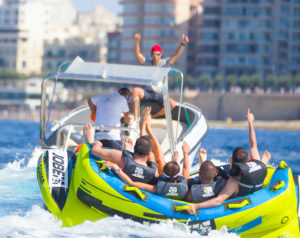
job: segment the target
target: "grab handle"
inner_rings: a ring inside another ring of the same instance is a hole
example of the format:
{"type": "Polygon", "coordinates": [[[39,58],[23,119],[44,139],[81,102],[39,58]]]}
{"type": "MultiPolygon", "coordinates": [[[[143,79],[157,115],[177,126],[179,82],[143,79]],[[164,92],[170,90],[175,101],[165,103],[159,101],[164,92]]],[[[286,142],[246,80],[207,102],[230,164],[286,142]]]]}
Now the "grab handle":
{"type": "MultiPolygon", "coordinates": [[[[174,203],[172,205],[172,211],[175,212],[187,212],[187,211],[190,207],[187,205],[181,205],[174,203]]],[[[199,210],[195,210],[197,211],[193,214],[195,215],[199,215],[199,210]]]]}
{"type": "Polygon", "coordinates": [[[226,210],[233,209],[241,208],[247,205],[250,205],[251,203],[251,201],[249,197],[245,197],[247,198],[244,198],[233,201],[226,203],[223,204],[223,205],[226,210]]]}
{"type": "Polygon", "coordinates": [[[125,184],[122,188],[123,191],[130,192],[134,192],[141,200],[146,201],[148,200],[149,195],[142,192],[136,187],[129,186],[125,184]]]}
{"type": "Polygon", "coordinates": [[[285,182],[281,180],[278,180],[268,189],[274,192],[276,192],[285,185],[285,182]]]}

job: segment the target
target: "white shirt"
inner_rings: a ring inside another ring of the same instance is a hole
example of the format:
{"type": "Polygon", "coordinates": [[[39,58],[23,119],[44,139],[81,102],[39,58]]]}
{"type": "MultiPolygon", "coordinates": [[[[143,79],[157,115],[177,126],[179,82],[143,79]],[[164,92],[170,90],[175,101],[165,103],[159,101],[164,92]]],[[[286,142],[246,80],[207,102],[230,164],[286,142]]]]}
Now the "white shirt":
{"type": "MultiPolygon", "coordinates": [[[[97,107],[95,122],[95,126],[100,126],[102,125],[106,127],[115,127],[120,125],[121,114],[124,113],[129,112],[128,104],[127,103],[126,99],[122,96],[120,95],[118,91],[116,91],[110,94],[104,94],[96,96],[91,98],[91,100],[97,107]]],[[[108,133],[100,133],[104,135],[100,138],[99,137],[99,135],[97,135],[97,139],[108,139],[120,140],[120,131],[116,130],[112,130],[112,131],[108,133]],[[104,138],[106,134],[106,138],[104,138]]]]}

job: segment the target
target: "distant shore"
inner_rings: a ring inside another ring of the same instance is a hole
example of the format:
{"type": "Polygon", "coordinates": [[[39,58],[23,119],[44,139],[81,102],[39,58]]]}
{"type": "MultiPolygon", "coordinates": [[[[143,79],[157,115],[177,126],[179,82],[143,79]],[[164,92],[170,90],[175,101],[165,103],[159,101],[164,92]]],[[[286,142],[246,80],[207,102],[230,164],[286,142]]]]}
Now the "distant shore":
{"type": "MultiPolygon", "coordinates": [[[[255,128],[258,129],[262,129],[283,130],[291,130],[300,131],[300,120],[280,120],[268,121],[256,120],[254,123],[255,128]]],[[[219,128],[240,129],[247,129],[248,125],[247,121],[225,121],[207,120],[208,124],[210,128],[219,128]]],[[[39,113],[35,112],[37,113],[31,113],[12,114],[0,115],[0,120],[24,120],[39,121],[39,113]]]]}
{"type": "MultiPolygon", "coordinates": [[[[283,130],[293,130],[300,131],[300,120],[292,120],[288,121],[284,120],[264,121],[263,121],[258,120],[254,122],[254,125],[256,129],[262,129],[283,130]]],[[[230,122],[222,121],[218,121],[208,120],[208,124],[210,128],[220,128],[241,129],[247,129],[248,125],[247,121],[234,121],[230,122]]]]}

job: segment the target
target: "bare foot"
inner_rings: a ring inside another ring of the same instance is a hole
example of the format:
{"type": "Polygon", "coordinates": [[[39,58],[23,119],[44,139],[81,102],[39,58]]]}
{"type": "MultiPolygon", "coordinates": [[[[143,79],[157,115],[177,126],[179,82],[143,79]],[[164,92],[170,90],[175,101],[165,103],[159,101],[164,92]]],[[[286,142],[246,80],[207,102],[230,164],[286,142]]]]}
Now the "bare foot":
{"type": "Polygon", "coordinates": [[[133,142],[131,138],[127,137],[126,138],[124,144],[124,149],[132,152],[133,150],[133,142]]]}
{"type": "Polygon", "coordinates": [[[95,130],[94,129],[91,125],[92,124],[88,123],[84,126],[83,131],[83,133],[88,143],[93,143],[94,141],[95,130]]]}
{"type": "Polygon", "coordinates": [[[148,129],[151,125],[151,116],[150,111],[151,113],[151,107],[147,106],[149,107],[144,108],[143,112],[142,113],[141,133],[141,136],[146,135],[146,127],[148,127],[148,129]]]}
{"type": "Polygon", "coordinates": [[[179,164],[180,164],[178,151],[174,151],[174,153],[172,155],[172,161],[174,161],[178,163],[179,164]]]}
{"type": "Polygon", "coordinates": [[[200,148],[198,152],[199,159],[200,165],[205,161],[206,161],[207,157],[207,152],[204,148],[200,148]]]}
{"type": "Polygon", "coordinates": [[[270,152],[266,151],[264,151],[263,156],[262,154],[261,160],[263,163],[267,165],[270,159],[271,159],[271,155],[270,152]]]}

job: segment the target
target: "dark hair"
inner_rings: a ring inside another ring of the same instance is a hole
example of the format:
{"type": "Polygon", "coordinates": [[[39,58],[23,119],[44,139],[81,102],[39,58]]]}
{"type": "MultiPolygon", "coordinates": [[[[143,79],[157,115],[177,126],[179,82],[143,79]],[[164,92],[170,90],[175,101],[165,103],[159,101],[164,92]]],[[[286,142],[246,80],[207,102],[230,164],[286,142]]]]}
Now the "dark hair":
{"type": "Polygon", "coordinates": [[[141,137],[137,139],[134,148],[134,153],[141,156],[146,156],[152,149],[152,141],[150,137],[148,136],[141,136],[141,137]]]}
{"type": "Polygon", "coordinates": [[[131,92],[130,91],[128,88],[124,87],[122,88],[121,88],[118,90],[120,94],[125,93],[131,92]]]}
{"type": "Polygon", "coordinates": [[[165,179],[171,182],[175,182],[178,177],[178,175],[180,171],[180,167],[178,163],[174,161],[169,161],[171,162],[166,163],[163,169],[163,173],[167,176],[165,176],[165,179]]]}
{"type": "Polygon", "coordinates": [[[248,152],[245,148],[241,147],[237,147],[233,150],[232,155],[232,162],[244,163],[248,162],[249,158],[248,152]]]}
{"type": "Polygon", "coordinates": [[[206,180],[210,180],[214,179],[214,178],[216,174],[216,168],[215,166],[211,161],[207,160],[203,162],[200,167],[199,173],[200,173],[202,178],[206,180]]]}

